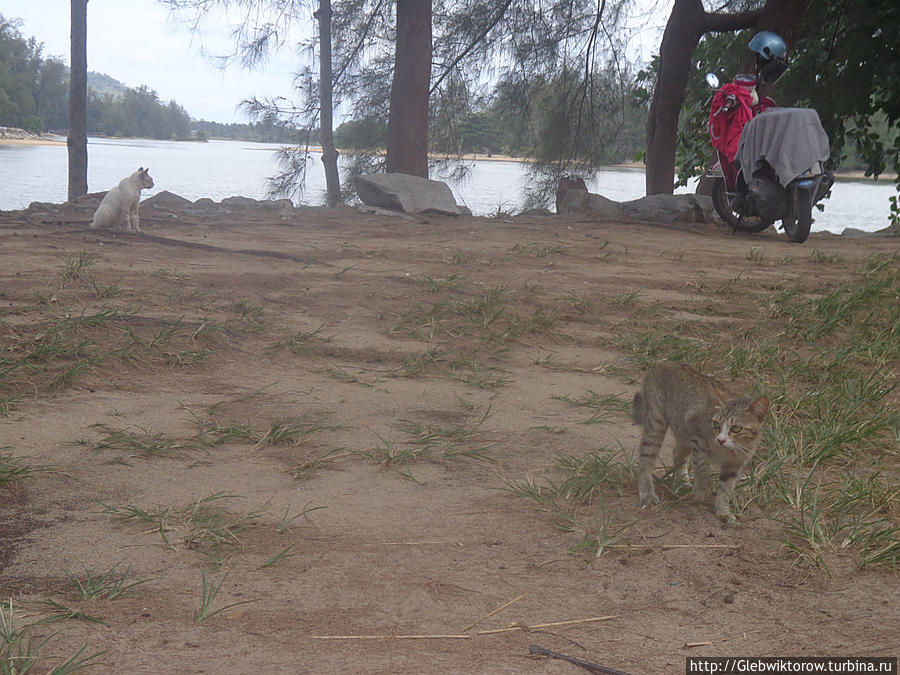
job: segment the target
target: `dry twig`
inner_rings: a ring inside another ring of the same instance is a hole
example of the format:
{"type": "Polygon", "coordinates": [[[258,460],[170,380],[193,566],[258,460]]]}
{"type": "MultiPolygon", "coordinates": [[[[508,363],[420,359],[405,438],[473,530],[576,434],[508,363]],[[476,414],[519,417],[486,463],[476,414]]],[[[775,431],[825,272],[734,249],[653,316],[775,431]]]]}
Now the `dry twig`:
{"type": "Polygon", "coordinates": [[[463,628],[463,632],[466,632],[486,619],[496,614],[527,596],[530,593],[526,592],[512,600],[507,602],[493,610],[481,618],[463,628]]]}

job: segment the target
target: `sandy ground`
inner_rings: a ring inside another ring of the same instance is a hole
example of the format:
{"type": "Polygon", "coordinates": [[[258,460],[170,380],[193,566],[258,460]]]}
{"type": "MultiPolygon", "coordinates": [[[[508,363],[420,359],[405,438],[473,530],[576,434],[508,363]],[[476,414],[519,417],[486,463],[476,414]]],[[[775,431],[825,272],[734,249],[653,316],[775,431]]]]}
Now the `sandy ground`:
{"type": "MultiPolygon", "coordinates": [[[[52,639],[41,651],[49,666],[88,643],[86,654],[104,651],[92,673],[577,673],[578,666],[528,654],[533,644],[631,673],[683,673],[687,655],[895,655],[900,651],[896,575],[837,564],[830,573],[794,565],[770,520],[750,510],[739,527],[723,528],[706,508],[666,499],[661,509],[639,509],[633,480],[572,505],[579,524],[592,524],[601,511],[630,526],[618,544],[596,557],[590,529],[559,530],[551,516],[507,486],[552,478],[557,458],[614,448],[626,462],[639,440],[627,409],[641,373],[606,340],[635,311],[695,317],[699,289],[742,283],[769,290],[800,283],[813,288],[846,280],[870,255],[898,250],[896,239],[813,236],[799,247],[778,233],[737,236],[708,225],[658,226],[555,217],[493,220],[431,216],[396,217],[300,208],[284,218],[252,212],[225,220],[192,220],[145,212],[143,237],[85,230],[81,224],[28,224],[17,214],[0,214],[0,349],[19,350],[14,335],[46,335],[54,321],[80,321],[79,338],[109,346],[110,354],[87,361],[54,385],[47,374],[15,382],[19,399],[0,420],[0,442],[31,463],[54,467],[0,494],[0,599],[11,600],[21,624],[54,614],[41,601],[51,599],[79,614],[36,630],[52,639]],[[118,599],[81,600],[71,582],[114,569],[141,583],[118,599]],[[624,402],[599,423],[587,424],[592,410],[572,403],[592,393],[624,402]],[[193,621],[203,603],[203,574],[218,590],[206,621],[193,621]],[[481,312],[490,296],[518,323],[481,312]]],[[[738,314],[710,322],[724,337],[747,320],[738,314]]]]}

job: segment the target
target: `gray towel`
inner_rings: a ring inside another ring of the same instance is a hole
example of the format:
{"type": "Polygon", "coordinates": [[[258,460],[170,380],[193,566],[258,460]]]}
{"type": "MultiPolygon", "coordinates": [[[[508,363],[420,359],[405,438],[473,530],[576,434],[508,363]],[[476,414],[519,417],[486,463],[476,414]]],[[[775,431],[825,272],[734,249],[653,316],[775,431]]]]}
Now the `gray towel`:
{"type": "Polygon", "coordinates": [[[782,186],[786,186],[795,178],[812,167],[815,162],[827,160],[830,153],[829,140],[821,124],[818,113],[812,108],[781,108],[775,107],[767,110],[750,120],[742,131],[739,144],[738,157],[742,168],[751,167],[744,171],[745,180],[749,180],[759,161],[765,159],[774,170],[782,186]]]}

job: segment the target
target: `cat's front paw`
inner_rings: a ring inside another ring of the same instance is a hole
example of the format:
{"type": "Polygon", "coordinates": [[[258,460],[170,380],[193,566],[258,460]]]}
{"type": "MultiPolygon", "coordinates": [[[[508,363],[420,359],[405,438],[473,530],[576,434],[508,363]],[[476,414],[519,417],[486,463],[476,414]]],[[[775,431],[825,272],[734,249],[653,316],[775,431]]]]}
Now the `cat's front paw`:
{"type": "Polygon", "coordinates": [[[715,514],[724,526],[728,526],[737,524],[737,520],[733,513],[731,513],[729,509],[728,511],[716,510],[715,514]]]}
{"type": "Polygon", "coordinates": [[[651,491],[644,495],[640,496],[640,502],[642,506],[648,506],[657,505],[661,502],[659,498],[655,491],[651,491]]]}
{"type": "Polygon", "coordinates": [[[655,491],[654,487],[651,485],[647,487],[639,490],[639,501],[642,506],[655,505],[659,504],[660,500],[655,491]]]}
{"type": "Polygon", "coordinates": [[[659,504],[660,500],[656,493],[652,478],[649,476],[639,476],[638,481],[638,487],[639,501],[642,506],[654,505],[659,504]]]}
{"type": "Polygon", "coordinates": [[[686,475],[676,476],[673,486],[676,491],[687,490],[692,490],[694,485],[692,479],[686,475]]]}

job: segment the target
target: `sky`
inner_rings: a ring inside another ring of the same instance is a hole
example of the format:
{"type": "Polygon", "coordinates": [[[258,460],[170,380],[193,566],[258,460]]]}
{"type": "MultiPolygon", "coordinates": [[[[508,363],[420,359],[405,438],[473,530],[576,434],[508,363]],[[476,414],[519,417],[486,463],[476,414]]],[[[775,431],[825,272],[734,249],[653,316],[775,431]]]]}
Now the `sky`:
{"type": "MultiPolygon", "coordinates": [[[[290,48],[284,46],[266,65],[249,72],[234,64],[222,72],[205,53],[219,55],[228,54],[234,46],[227,18],[220,14],[201,22],[199,37],[193,33],[187,16],[178,17],[156,0],[89,0],[87,19],[87,62],[89,70],[107,74],[132,88],[145,85],[156,91],[163,101],[175,100],[194,118],[220,122],[244,122],[249,121],[235,107],[244,99],[290,95],[294,73],[305,61],[290,48]]],[[[44,44],[43,57],[56,56],[68,64],[70,23],[68,0],[1,0],[0,11],[6,19],[22,19],[19,31],[25,38],[34,37],[44,44]]],[[[293,44],[305,37],[298,29],[289,42],[293,44]]]]}
{"type": "MultiPolygon", "coordinates": [[[[245,99],[291,96],[294,73],[307,61],[289,46],[282,47],[267,63],[250,72],[235,64],[222,71],[208,55],[225,55],[233,49],[234,42],[230,34],[229,17],[219,14],[206,18],[199,26],[199,35],[192,32],[191,16],[175,15],[157,0],[89,0],[87,7],[87,61],[89,70],[106,74],[133,88],[144,85],[156,91],[162,101],[176,100],[193,118],[221,122],[248,122],[247,118],[235,108],[245,99]]],[[[69,2],[65,0],[1,0],[0,11],[7,19],[21,18],[20,32],[25,37],[34,37],[44,44],[44,57],[56,56],[69,63],[69,2]]],[[[644,0],[638,3],[648,8],[634,20],[640,27],[632,35],[629,47],[647,58],[656,49],[672,0],[644,0]]],[[[309,36],[314,28],[311,15],[306,25],[298,27],[286,42],[293,45],[309,36]]],[[[234,14],[230,19],[233,24],[238,17],[234,14]]]]}

